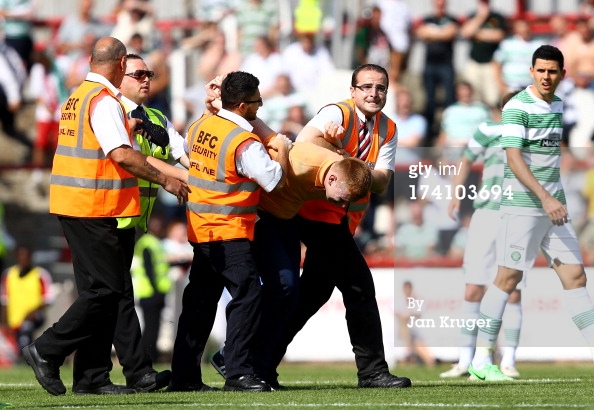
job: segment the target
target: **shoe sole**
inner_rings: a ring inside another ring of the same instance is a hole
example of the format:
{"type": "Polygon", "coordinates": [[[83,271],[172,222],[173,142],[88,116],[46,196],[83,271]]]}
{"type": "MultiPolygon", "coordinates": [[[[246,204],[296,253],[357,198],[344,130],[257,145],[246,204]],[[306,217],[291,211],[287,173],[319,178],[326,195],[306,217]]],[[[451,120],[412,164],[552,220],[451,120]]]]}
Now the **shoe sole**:
{"type": "Polygon", "coordinates": [[[212,358],[209,360],[214,369],[225,379],[226,379],[226,370],[224,364],[223,366],[219,366],[212,358]]]}
{"type": "Polygon", "coordinates": [[[228,391],[247,392],[270,392],[273,390],[263,389],[262,388],[250,389],[243,388],[228,386],[224,386],[223,389],[223,391],[228,391]]]}
{"type": "Polygon", "coordinates": [[[24,359],[27,363],[33,370],[36,378],[39,383],[46,391],[52,395],[57,396],[63,395],[67,392],[65,386],[63,392],[60,388],[60,391],[54,389],[50,386],[47,385],[41,376],[33,358],[29,350],[29,346],[26,346],[22,351],[24,359]]]}

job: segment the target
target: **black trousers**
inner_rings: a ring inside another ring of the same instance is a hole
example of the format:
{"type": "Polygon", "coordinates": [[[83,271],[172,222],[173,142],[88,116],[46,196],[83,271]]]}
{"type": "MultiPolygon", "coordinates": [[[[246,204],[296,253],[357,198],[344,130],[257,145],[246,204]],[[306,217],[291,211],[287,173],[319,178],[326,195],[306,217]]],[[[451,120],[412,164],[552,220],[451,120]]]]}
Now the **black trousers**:
{"type": "Polygon", "coordinates": [[[156,362],[158,358],[158,351],[157,344],[159,336],[161,324],[161,315],[165,305],[165,295],[157,292],[154,296],[146,299],[140,299],[139,304],[143,314],[143,319],[144,325],[142,335],[143,343],[152,363],[156,362]]]}
{"type": "Polygon", "coordinates": [[[269,382],[277,380],[276,365],[271,365],[271,355],[274,351],[283,333],[285,325],[293,313],[298,301],[299,277],[300,273],[301,251],[299,236],[296,224],[293,219],[285,220],[277,218],[271,214],[263,211],[257,211],[260,218],[256,224],[254,244],[256,264],[262,281],[262,308],[260,325],[257,332],[255,347],[255,373],[261,378],[269,382]]]}
{"type": "Polygon", "coordinates": [[[188,384],[198,384],[202,382],[200,364],[206,343],[212,329],[219,299],[225,286],[232,297],[226,308],[227,329],[224,353],[227,377],[254,373],[252,352],[255,335],[260,319],[260,308],[261,286],[253,256],[251,241],[244,239],[232,240],[203,243],[191,243],[194,248],[194,256],[189,275],[189,282],[184,291],[182,302],[182,312],[179,319],[172,360],[172,383],[181,385],[188,384]]]}
{"type": "Polygon", "coordinates": [[[125,251],[127,244],[117,228],[116,218],[70,218],[61,216],[59,219],[72,253],[74,273],[78,294],[77,298],[60,319],[44,332],[35,342],[39,354],[45,358],[61,364],[67,356],[76,350],[73,373],[73,388],[83,389],[100,387],[110,383],[109,372],[112,367],[111,352],[120,301],[124,293],[126,280],[130,277],[125,251]]]}
{"type": "Polygon", "coordinates": [[[153,371],[151,358],[144,342],[140,324],[135,306],[134,294],[132,280],[130,272],[134,251],[135,241],[135,229],[119,229],[119,233],[124,251],[127,269],[127,273],[124,278],[124,291],[118,306],[118,312],[116,325],[113,342],[118,359],[122,367],[123,373],[129,385],[133,384],[146,374],[153,371]]]}
{"type": "Polygon", "coordinates": [[[359,377],[365,377],[380,371],[388,371],[388,366],[385,360],[381,322],[375,294],[375,289],[371,272],[352,235],[344,218],[340,225],[312,221],[296,216],[300,238],[307,248],[299,285],[299,293],[297,306],[287,325],[280,341],[273,355],[273,364],[279,365],[288,346],[295,336],[315,313],[329,300],[335,287],[341,291],[346,311],[347,326],[354,354],[359,377]]]}

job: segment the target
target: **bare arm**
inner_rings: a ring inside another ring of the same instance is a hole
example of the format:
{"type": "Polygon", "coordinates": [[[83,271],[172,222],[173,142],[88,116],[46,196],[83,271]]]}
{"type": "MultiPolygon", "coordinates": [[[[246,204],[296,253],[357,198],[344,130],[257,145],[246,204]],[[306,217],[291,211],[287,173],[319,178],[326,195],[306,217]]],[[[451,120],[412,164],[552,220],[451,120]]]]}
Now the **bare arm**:
{"type": "MultiPolygon", "coordinates": [[[[463,155],[460,162],[460,168],[459,172],[454,177],[452,181],[454,191],[458,185],[463,185],[466,181],[470,172],[472,162],[464,155],[463,155]]],[[[450,218],[457,221],[458,220],[456,214],[459,214],[460,208],[460,204],[461,200],[457,195],[453,195],[452,199],[448,207],[448,214],[450,218]]]]}
{"type": "Polygon", "coordinates": [[[549,194],[533,175],[530,169],[522,157],[520,148],[506,148],[506,153],[508,165],[518,180],[541,200],[543,208],[554,225],[562,225],[568,222],[567,215],[567,211],[561,202],[549,194]]]}
{"type": "Polygon", "coordinates": [[[188,177],[188,171],[171,165],[160,159],[151,156],[147,156],[147,162],[160,172],[165,175],[169,177],[177,179],[183,182],[187,183],[188,177]]]}
{"type": "Polygon", "coordinates": [[[377,170],[371,170],[372,180],[371,184],[370,191],[376,193],[383,193],[386,189],[391,180],[391,178],[394,172],[390,170],[384,169],[379,169],[377,170]]]}
{"type": "MultiPolygon", "coordinates": [[[[128,172],[137,177],[160,185],[169,192],[176,196],[180,202],[186,202],[190,191],[186,183],[166,175],[152,165],[147,156],[135,150],[129,146],[123,145],[112,150],[107,156],[128,172]]],[[[159,161],[168,166],[172,167],[157,159],[153,159],[159,161]]]]}
{"type": "Polygon", "coordinates": [[[438,26],[433,24],[429,24],[425,23],[418,27],[416,31],[416,36],[423,40],[427,42],[446,41],[450,41],[454,39],[457,35],[458,29],[457,25],[453,23],[448,24],[444,26],[438,26]]]}
{"type": "Polygon", "coordinates": [[[266,147],[276,151],[275,161],[279,163],[282,169],[283,173],[281,178],[276,186],[272,192],[278,191],[283,188],[286,182],[288,173],[289,165],[289,152],[292,146],[292,141],[285,136],[281,134],[277,134],[274,138],[271,139],[266,147]]]}

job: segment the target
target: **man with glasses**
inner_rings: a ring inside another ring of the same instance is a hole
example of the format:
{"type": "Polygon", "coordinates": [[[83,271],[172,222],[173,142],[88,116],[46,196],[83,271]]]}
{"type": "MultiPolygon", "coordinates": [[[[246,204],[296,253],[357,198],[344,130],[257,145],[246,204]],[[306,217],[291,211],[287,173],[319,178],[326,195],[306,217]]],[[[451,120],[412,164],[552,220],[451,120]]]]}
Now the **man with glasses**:
{"type": "MultiPolygon", "coordinates": [[[[159,289],[137,289],[148,282],[157,288],[159,282],[156,277],[151,280],[140,282],[136,290],[144,294],[153,293],[156,298],[146,300],[143,309],[145,323],[143,336],[135,307],[132,282],[126,283],[124,295],[120,302],[118,316],[114,338],[114,346],[129,387],[141,392],[150,392],[168,386],[172,373],[168,370],[157,373],[152,366],[152,361],[156,359],[147,353],[156,345],[156,340],[147,340],[145,335],[154,333],[158,337],[158,330],[152,333],[148,330],[158,326],[158,322],[148,321],[148,317],[159,317],[164,304],[159,297],[159,289]],[[154,315],[148,313],[157,310],[154,315]]],[[[120,99],[128,116],[142,120],[134,135],[135,142],[142,154],[166,161],[171,157],[188,168],[189,160],[184,148],[184,139],[174,128],[171,122],[158,110],[143,105],[149,94],[151,81],[154,76],[153,72],[149,70],[141,57],[135,54],[128,54],[125,73],[119,88],[121,94],[120,99]]],[[[129,245],[125,250],[126,262],[130,270],[134,252],[134,241],[137,226],[146,234],[150,217],[157,195],[158,185],[139,177],[138,182],[140,194],[140,216],[118,218],[118,228],[121,234],[130,237],[129,245]]],[[[187,182],[187,172],[179,168],[179,178],[187,182]]]]}
{"type": "Polygon", "coordinates": [[[388,74],[383,67],[372,64],[364,64],[353,71],[350,90],[351,98],[322,108],[298,135],[297,141],[309,141],[322,145],[332,144],[333,149],[365,161],[371,170],[372,179],[370,191],[362,200],[352,203],[345,209],[326,201],[309,201],[300,210],[297,220],[301,240],[307,248],[299,284],[299,295],[296,309],[286,326],[284,334],[274,354],[272,366],[278,366],[290,342],[306,323],[329,299],[336,286],[341,292],[346,310],[346,320],[358,370],[358,386],[362,388],[399,388],[412,386],[409,378],[390,375],[385,359],[380,318],[371,272],[353,237],[356,228],[366,210],[371,192],[381,193],[386,189],[394,171],[397,136],[396,124],[382,113],[388,88],[388,74]],[[328,255],[342,255],[339,259],[328,255]]]}
{"type": "Polygon", "coordinates": [[[260,317],[261,281],[254,261],[253,246],[254,232],[261,186],[267,192],[282,189],[286,182],[291,140],[278,134],[267,142],[268,148],[276,151],[276,161],[272,160],[248,121],[254,121],[262,102],[259,90],[259,79],[248,73],[238,71],[227,74],[220,87],[222,109],[215,115],[205,115],[191,125],[187,135],[190,161],[189,180],[191,191],[187,209],[188,238],[194,249],[194,256],[189,276],[189,284],[185,287],[172,360],[172,379],[168,391],[204,391],[212,389],[202,382],[200,361],[214,321],[218,302],[225,286],[232,297],[226,309],[227,326],[225,351],[227,378],[223,390],[262,392],[271,391],[270,385],[256,377],[254,367],[253,348],[260,317]]]}

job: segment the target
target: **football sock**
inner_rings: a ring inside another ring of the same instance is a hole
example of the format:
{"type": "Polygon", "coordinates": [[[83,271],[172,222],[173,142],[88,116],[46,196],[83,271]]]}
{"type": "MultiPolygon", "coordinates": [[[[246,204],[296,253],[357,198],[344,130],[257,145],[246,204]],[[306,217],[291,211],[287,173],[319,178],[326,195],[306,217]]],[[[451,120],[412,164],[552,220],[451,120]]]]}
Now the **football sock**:
{"type": "MultiPolygon", "coordinates": [[[[478,329],[478,327],[476,327],[471,331],[464,327],[460,329],[460,338],[459,359],[458,364],[462,367],[467,367],[471,363],[475,348],[478,329]]],[[[470,302],[465,300],[462,306],[463,314],[465,319],[479,319],[479,314],[480,302],[470,302]]]]}
{"type": "Polygon", "coordinates": [[[520,332],[522,321],[522,312],[521,303],[508,303],[504,311],[502,327],[504,337],[502,343],[501,352],[502,354],[501,367],[515,367],[515,352],[519,344],[520,332]]]}
{"type": "Polygon", "coordinates": [[[496,342],[501,326],[503,313],[510,295],[494,285],[488,287],[480,306],[480,318],[484,320],[489,321],[487,325],[480,328],[477,335],[476,348],[474,357],[472,361],[473,367],[478,370],[482,369],[486,364],[492,364],[492,352],[496,342]]]}
{"type": "Polygon", "coordinates": [[[594,355],[594,306],[585,287],[584,287],[563,291],[565,302],[570,316],[584,337],[593,355],[594,355]]]}

